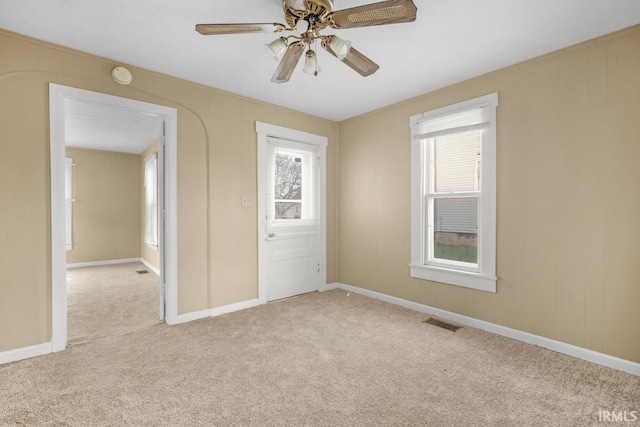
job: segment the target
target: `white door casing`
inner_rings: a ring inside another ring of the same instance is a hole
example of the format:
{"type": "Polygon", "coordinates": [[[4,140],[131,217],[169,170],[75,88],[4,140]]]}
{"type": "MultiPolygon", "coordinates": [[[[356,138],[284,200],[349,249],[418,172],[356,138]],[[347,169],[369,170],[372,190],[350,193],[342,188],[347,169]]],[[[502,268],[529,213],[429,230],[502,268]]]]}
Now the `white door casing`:
{"type": "Polygon", "coordinates": [[[324,289],[326,282],[326,158],[327,137],[320,136],[260,122],[256,122],[258,162],[258,204],[259,288],[258,296],[260,304],[298,294],[324,289]],[[303,196],[301,219],[295,219],[274,221],[274,206],[277,202],[273,198],[274,157],[276,152],[297,157],[295,161],[300,161],[305,172],[302,191],[303,196]]]}
{"type": "Polygon", "coordinates": [[[162,207],[159,220],[163,228],[160,233],[161,257],[161,291],[160,298],[165,300],[161,305],[164,310],[165,321],[169,324],[177,324],[177,109],[50,83],[49,87],[50,107],[51,216],[52,308],[52,334],[51,345],[54,352],[64,350],[67,343],[66,267],[65,222],[65,98],[100,105],[111,106],[159,116],[163,119],[165,137],[159,153],[164,167],[164,174],[158,178],[163,184],[164,192],[160,191],[162,207]]]}

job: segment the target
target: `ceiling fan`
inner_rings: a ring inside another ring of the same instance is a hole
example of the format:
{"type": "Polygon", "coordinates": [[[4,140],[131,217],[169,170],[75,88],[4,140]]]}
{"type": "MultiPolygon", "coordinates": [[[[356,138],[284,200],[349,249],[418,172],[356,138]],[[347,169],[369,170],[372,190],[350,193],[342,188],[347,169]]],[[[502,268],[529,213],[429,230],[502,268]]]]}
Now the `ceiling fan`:
{"type": "Polygon", "coordinates": [[[319,41],[325,50],[365,77],[376,72],[380,66],[351,46],[351,42],[343,40],[334,35],[323,35],[319,32],[327,27],[336,29],[383,25],[416,21],[417,8],[412,0],[391,0],[335,11],[331,0],[282,0],[286,24],[274,23],[234,24],[196,24],[196,31],[204,35],[213,35],[268,32],[282,33],[289,32],[296,32],[287,36],[283,35],[265,46],[270,55],[276,60],[281,60],[271,80],[275,83],[283,83],[289,80],[306,47],[304,72],[317,75],[319,71],[316,54],[311,45],[319,41]]]}

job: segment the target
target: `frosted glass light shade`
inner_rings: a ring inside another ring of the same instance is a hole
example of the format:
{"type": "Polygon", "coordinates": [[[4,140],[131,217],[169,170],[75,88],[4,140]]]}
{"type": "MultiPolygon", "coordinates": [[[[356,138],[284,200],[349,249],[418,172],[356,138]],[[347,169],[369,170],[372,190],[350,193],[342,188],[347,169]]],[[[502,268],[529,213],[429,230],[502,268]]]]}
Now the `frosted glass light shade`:
{"type": "Polygon", "coordinates": [[[351,48],[351,41],[346,41],[334,35],[330,38],[329,45],[331,49],[336,55],[339,60],[343,60],[348,54],[351,48]]]}
{"type": "Polygon", "coordinates": [[[296,28],[300,34],[304,34],[309,28],[310,25],[308,21],[303,19],[299,19],[296,24],[296,28]]]}
{"type": "Polygon", "coordinates": [[[313,50],[309,50],[306,54],[305,61],[305,65],[303,69],[303,73],[317,75],[320,70],[318,66],[316,54],[313,50]]]}
{"type": "Polygon", "coordinates": [[[269,55],[276,61],[280,60],[283,54],[287,47],[287,40],[282,37],[275,40],[268,44],[265,44],[265,48],[269,55]]]}

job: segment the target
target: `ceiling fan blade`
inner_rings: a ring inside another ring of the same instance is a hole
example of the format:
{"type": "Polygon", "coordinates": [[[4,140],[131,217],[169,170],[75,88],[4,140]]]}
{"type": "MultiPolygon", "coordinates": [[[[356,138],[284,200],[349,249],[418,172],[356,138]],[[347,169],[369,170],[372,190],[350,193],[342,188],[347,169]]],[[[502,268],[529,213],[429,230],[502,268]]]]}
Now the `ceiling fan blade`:
{"type": "Polygon", "coordinates": [[[271,80],[274,83],[285,83],[289,80],[304,50],[304,45],[302,42],[298,42],[288,46],[288,47],[271,80]]]}
{"type": "Polygon", "coordinates": [[[332,13],[329,18],[330,24],[333,28],[350,28],[410,22],[415,21],[417,14],[417,8],[412,0],[389,0],[385,1],[341,10],[332,13]]]}
{"type": "Polygon", "coordinates": [[[270,32],[278,32],[285,28],[285,25],[274,23],[251,23],[249,24],[199,24],[195,26],[196,31],[203,35],[211,35],[232,34],[247,33],[270,32]]]}
{"type": "MultiPolygon", "coordinates": [[[[354,48],[351,48],[348,53],[342,61],[344,63],[364,77],[374,74],[379,68],[380,66],[354,48]]],[[[322,43],[322,47],[337,58],[336,53],[331,48],[328,43],[322,43]]]]}
{"type": "Polygon", "coordinates": [[[379,65],[372,61],[372,60],[353,48],[352,47],[347,55],[342,61],[344,63],[360,74],[364,77],[374,74],[379,68],[379,65]]]}

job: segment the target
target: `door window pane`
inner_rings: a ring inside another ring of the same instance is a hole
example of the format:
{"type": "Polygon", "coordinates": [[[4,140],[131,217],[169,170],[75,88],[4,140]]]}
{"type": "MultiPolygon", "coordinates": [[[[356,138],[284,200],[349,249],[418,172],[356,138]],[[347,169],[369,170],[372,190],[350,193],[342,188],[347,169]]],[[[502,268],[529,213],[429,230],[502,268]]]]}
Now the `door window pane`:
{"type": "Polygon", "coordinates": [[[302,205],[301,202],[282,202],[278,201],[275,203],[276,219],[301,219],[301,209],[302,205]]]}
{"type": "Polygon", "coordinates": [[[301,219],[301,214],[303,191],[303,181],[302,158],[294,154],[282,153],[276,153],[275,158],[274,194],[275,206],[275,219],[301,219]]]}

